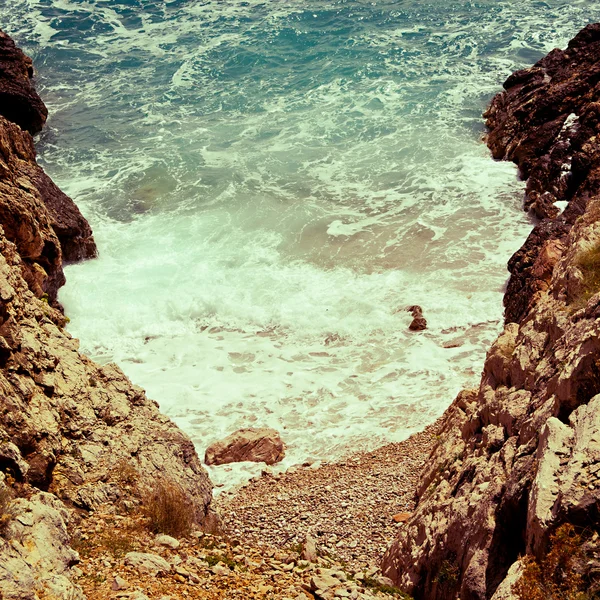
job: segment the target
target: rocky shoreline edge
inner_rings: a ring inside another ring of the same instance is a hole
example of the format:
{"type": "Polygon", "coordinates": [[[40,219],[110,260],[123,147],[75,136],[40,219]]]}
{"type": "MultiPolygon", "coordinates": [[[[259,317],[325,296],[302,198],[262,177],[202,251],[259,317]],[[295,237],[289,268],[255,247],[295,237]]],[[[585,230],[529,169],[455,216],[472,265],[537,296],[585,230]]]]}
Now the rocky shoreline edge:
{"type": "Polygon", "coordinates": [[[71,200],[57,189],[37,164],[31,134],[40,130],[48,113],[31,85],[32,64],[7,35],[0,33],[0,349],[0,599],[86,598],[323,598],[413,597],[417,599],[464,599],[553,598],[551,591],[600,595],[600,218],[600,144],[596,138],[600,124],[600,25],[590,25],[563,50],[555,50],[531,68],[512,74],[487,111],[488,143],[495,158],[515,161],[527,183],[526,206],[540,221],[508,265],[511,275],[505,299],[506,327],[487,355],[480,388],[461,392],[439,422],[408,440],[316,469],[302,467],[277,476],[264,475],[232,496],[212,501],[211,485],[191,442],[115,365],[99,366],[78,352],[78,343],[63,328],[66,322],[55,294],[64,281],[62,262],[93,257],[96,252],[91,230],[71,200]],[[175,490],[186,526],[177,537],[161,535],[151,510],[162,507],[167,490],[175,490]],[[568,578],[551,579],[548,557],[556,556],[559,539],[567,549],[568,578]],[[384,551],[380,574],[375,562],[384,551]]]}

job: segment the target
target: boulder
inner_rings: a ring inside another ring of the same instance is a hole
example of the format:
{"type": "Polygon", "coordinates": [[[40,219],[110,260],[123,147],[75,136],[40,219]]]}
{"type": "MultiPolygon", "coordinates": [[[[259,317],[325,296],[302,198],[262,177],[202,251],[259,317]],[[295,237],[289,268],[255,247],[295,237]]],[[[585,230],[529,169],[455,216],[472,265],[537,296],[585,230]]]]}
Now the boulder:
{"type": "Polygon", "coordinates": [[[258,462],[264,462],[269,465],[275,464],[283,459],[285,455],[285,447],[277,431],[270,428],[249,428],[236,431],[223,440],[215,442],[208,447],[205,454],[205,464],[210,465],[217,465],[243,461],[258,462]]]}
{"type": "Polygon", "coordinates": [[[15,499],[11,505],[11,520],[0,539],[0,597],[8,599],[15,598],[30,600],[38,598],[36,592],[41,589],[45,589],[48,597],[84,600],[84,596],[80,587],[72,582],[71,568],[79,559],[78,554],[70,548],[67,527],[69,515],[63,504],[52,494],[38,492],[28,499],[22,498],[15,499]]]}
{"type": "Polygon", "coordinates": [[[133,567],[143,573],[149,573],[153,575],[163,572],[168,572],[171,570],[171,566],[165,559],[158,555],[150,553],[130,552],[125,555],[124,563],[133,567]]]}
{"type": "Polygon", "coordinates": [[[307,533],[305,539],[302,550],[302,559],[314,563],[316,563],[318,559],[316,541],[310,533],[307,533]]]}

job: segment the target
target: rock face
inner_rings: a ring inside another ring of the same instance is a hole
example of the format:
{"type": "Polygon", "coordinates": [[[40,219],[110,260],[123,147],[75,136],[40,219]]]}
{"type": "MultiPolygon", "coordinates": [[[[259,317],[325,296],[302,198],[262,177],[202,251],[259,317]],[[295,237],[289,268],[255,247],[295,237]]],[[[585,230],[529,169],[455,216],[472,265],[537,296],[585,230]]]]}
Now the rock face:
{"type": "Polygon", "coordinates": [[[560,252],[560,248],[575,220],[583,213],[588,196],[596,194],[599,179],[596,137],[600,112],[600,23],[585,28],[570,42],[566,50],[555,50],[531,68],[514,73],[504,84],[505,92],[495,97],[485,115],[490,131],[487,140],[494,158],[514,161],[527,181],[525,207],[541,219],[522,248],[510,259],[509,268],[511,276],[505,298],[506,322],[520,322],[536,302],[539,295],[547,289],[552,270],[560,252]],[[570,204],[560,216],[556,201],[565,201],[570,204]]]}
{"type": "Polygon", "coordinates": [[[14,41],[0,30],[0,114],[10,121],[16,123],[24,130],[33,135],[41,130],[46,120],[48,112],[44,104],[33,87],[31,80],[33,76],[33,65],[31,59],[24,54],[20,49],[16,47],[14,41]]]}
{"type": "Polygon", "coordinates": [[[285,447],[277,431],[269,428],[250,428],[238,430],[223,440],[215,442],[207,448],[205,455],[205,465],[217,465],[243,461],[264,462],[269,465],[275,464],[283,459],[285,455],[285,447]]]}
{"type": "MultiPolygon", "coordinates": [[[[70,199],[58,189],[36,163],[31,135],[21,127],[35,131],[43,122],[40,111],[36,120],[11,122],[0,117],[0,598],[82,597],[78,588],[69,582],[69,567],[77,561],[77,555],[69,547],[65,528],[71,508],[112,510],[122,506],[130,510],[140,509],[158,479],[180,485],[192,503],[196,523],[202,523],[207,515],[212,487],[191,442],[168,418],[160,414],[158,407],[113,364],[99,366],[78,352],[78,343],[62,328],[66,318],[55,307],[57,290],[64,281],[61,262],[94,256],[95,247],[89,226],[70,199]],[[3,506],[2,498],[7,489],[19,498],[3,506]]],[[[5,36],[0,34],[0,107],[22,106],[8,103],[2,90],[13,90],[15,97],[30,99],[30,107],[37,107],[28,77],[23,79],[19,64],[32,66],[5,36]],[[18,82],[24,86],[19,97],[18,82]]],[[[3,114],[16,118],[9,110],[3,114]]]]}
{"type": "MultiPolygon", "coordinates": [[[[556,50],[532,68],[512,75],[505,84],[506,91],[495,98],[487,114],[490,131],[488,141],[495,157],[514,160],[528,179],[526,205],[542,219],[509,264],[511,278],[505,299],[507,324],[488,353],[479,389],[463,391],[445,413],[440,439],[421,478],[417,493],[418,506],[383,559],[383,573],[417,599],[472,600],[512,598],[511,585],[520,578],[522,554],[541,561],[548,549],[551,534],[563,523],[571,523],[581,532],[597,530],[600,520],[600,136],[600,24],[585,28],[564,51],[556,50]],[[569,202],[561,216],[554,206],[556,199],[569,202]]],[[[597,537],[586,542],[591,549],[584,579],[599,568],[600,547],[597,537]]]]}
{"type": "Polygon", "coordinates": [[[0,219],[6,238],[16,244],[20,256],[22,273],[32,292],[38,297],[47,296],[50,303],[57,307],[57,290],[64,284],[63,261],[73,261],[95,257],[96,249],[91,228],[71,199],[56,186],[36,162],[34,145],[30,134],[40,130],[46,118],[47,110],[30,83],[32,68],[31,60],[24,55],[4,33],[0,31],[0,116],[0,151],[0,219]]]}
{"type": "MultiPolygon", "coordinates": [[[[35,600],[42,593],[49,597],[81,600],[85,598],[79,586],[71,582],[71,568],[79,559],[78,554],[69,547],[69,537],[67,532],[68,512],[60,501],[51,494],[40,492],[27,499],[21,498],[13,502],[12,509],[14,516],[0,542],[0,593],[4,599],[35,600]]],[[[0,489],[5,485],[0,482],[0,489]]]]}

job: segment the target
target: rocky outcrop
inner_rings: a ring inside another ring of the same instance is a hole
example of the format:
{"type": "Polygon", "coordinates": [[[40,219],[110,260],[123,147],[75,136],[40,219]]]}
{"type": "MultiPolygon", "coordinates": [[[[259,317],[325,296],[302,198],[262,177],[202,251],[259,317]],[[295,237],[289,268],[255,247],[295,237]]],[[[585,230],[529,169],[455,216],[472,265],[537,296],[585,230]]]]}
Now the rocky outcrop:
{"type": "Polygon", "coordinates": [[[22,273],[32,292],[38,297],[47,297],[51,304],[58,307],[57,292],[64,283],[63,262],[92,258],[97,254],[90,226],[72,200],[57,187],[36,162],[36,153],[30,133],[40,130],[48,112],[30,84],[31,62],[4,33],[0,31],[0,115],[0,147],[0,221],[7,239],[16,244],[20,256],[22,273]]]}
{"type": "Polygon", "coordinates": [[[485,115],[490,131],[486,139],[495,159],[514,160],[526,182],[525,209],[533,212],[541,221],[535,228],[524,245],[509,261],[511,276],[504,302],[506,322],[520,322],[535,304],[540,294],[547,289],[553,265],[540,256],[549,246],[556,247],[563,243],[575,220],[584,212],[587,199],[596,193],[599,179],[596,137],[600,110],[600,23],[587,26],[570,42],[566,50],[555,50],[531,68],[516,72],[504,84],[505,92],[495,97],[485,115]],[[562,215],[555,202],[569,202],[562,215]],[[540,270],[540,261],[546,268],[540,270]]]}
{"type": "Polygon", "coordinates": [[[408,307],[407,311],[412,313],[413,319],[408,328],[412,331],[421,331],[427,329],[427,322],[423,315],[422,308],[418,305],[415,305],[408,307]]]}
{"type": "MultiPolygon", "coordinates": [[[[64,281],[62,262],[94,256],[95,248],[90,228],[71,200],[58,189],[36,163],[32,136],[21,127],[35,131],[39,120],[10,122],[0,115],[0,598],[83,598],[78,587],[70,583],[72,565],[78,561],[78,555],[69,546],[66,525],[75,510],[143,511],[158,483],[184,490],[196,524],[204,523],[208,513],[212,486],[189,439],[114,364],[99,366],[78,351],[78,342],[63,329],[65,318],[57,308],[56,293],[64,281]],[[7,502],[6,493],[18,497],[7,502]]],[[[20,80],[18,64],[32,65],[0,34],[0,66],[5,88],[15,89],[20,80]],[[12,77],[13,88],[6,83],[12,77]]],[[[0,93],[0,108],[12,107],[0,93]]],[[[30,98],[30,90],[25,86],[20,97],[30,98]]],[[[13,112],[3,112],[15,120],[13,112]]]]}
{"type": "Polygon", "coordinates": [[[580,580],[590,586],[600,571],[600,542],[592,534],[600,525],[600,136],[600,24],[584,28],[565,51],[556,50],[532,68],[515,74],[505,83],[506,92],[495,98],[487,115],[490,128],[489,141],[495,157],[515,160],[528,180],[526,205],[542,219],[509,265],[511,277],[506,296],[506,327],[488,353],[479,389],[463,391],[445,413],[439,441],[422,475],[417,493],[418,506],[383,559],[383,573],[416,598],[477,600],[515,597],[512,587],[523,570],[522,555],[541,562],[556,530],[565,523],[573,524],[586,544],[586,566],[580,580]],[[569,202],[562,215],[554,209],[556,200],[569,202]]]}
{"type": "MultiPolygon", "coordinates": [[[[13,502],[11,508],[13,517],[0,540],[0,597],[9,600],[34,600],[38,598],[38,593],[48,598],[71,598],[75,600],[84,600],[84,596],[80,587],[72,582],[73,574],[71,569],[79,560],[78,554],[69,546],[70,538],[67,531],[69,512],[61,502],[52,494],[37,492],[29,498],[19,498],[13,502]]],[[[0,489],[5,485],[0,481],[0,489]]]]}
{"type": "Polygon", "coordinates": [[[264,462],[269,465],[275,464],[283,459],[285,455],[285,447],[277,431],[270,428],[249,428],[236,431],[223,440],[215,442],[206,449],[205,456],[205,465],[216,465],[247,461],[254,462],[264,462]]]}
{"type": "Polygon", "coordinates": [[[12,39],[0,30],[0,114],[8,120],[17,124],[24,130],[33,135],[41,130],[46,120],[48,112],[44,104],[32,85],[32,79],[34,74],[32,61],[17,47],[12,39]]]}

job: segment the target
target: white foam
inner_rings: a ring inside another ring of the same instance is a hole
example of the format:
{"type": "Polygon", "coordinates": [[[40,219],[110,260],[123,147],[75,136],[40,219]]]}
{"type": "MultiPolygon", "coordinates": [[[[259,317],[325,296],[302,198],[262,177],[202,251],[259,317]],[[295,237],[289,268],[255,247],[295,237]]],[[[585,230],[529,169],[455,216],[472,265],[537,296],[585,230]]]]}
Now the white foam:
{"type": "MultiPolygon", "coordinates": [[[[100,361],[114,360],[192,436],[201,455],[208,443],[250,423],[279,428],[289,448],[282,467],[302,461],[333,459],[352,449],[401,439],[438,417],[461,387],[476,385],[485,350],[500,328],[506,261],[530,228],[521,208],[522,187],[511,164],[493,162],[480,139],[482,110],[505,76],[570,38],[594,11],[591,3],[553,0],[544,7],[509,1],[476,15],[448,12],[439,24],[412,5],[394,8],[377,27],[359,27],[360,20],[346,20],[353,32],[328,60],[341,60],[347,71],[321,80],[299,64],[286,69],[291,45],[305,41],[309,52],[313,15],[342,13],[347,7],[316,2],[307,13],[303,3],[250,0],[147,6],[132,19],[130,8],[96,2],[9,0],[0,13],[40,67],[40,86],[52,114],[40,147],[40,159],[56,181],[74,197],[91,220],[100,251],[100,259],[69,267],[61,298],[83,348],[100,361]],[[248,41],[267,38],[280,52],[263,56],[280,75],[272,80],[260,80],[248,41]],[[408,331],[408,304],[422,304],[430,328],[421,334],[408,331]],[[99,25],[87,35],[66,37],[63,24],[77,14],[99,25]],[[358,71],[356,49],[376,53],[358,71]],[[398,10],[411,17],[399,25],[398,10]]],[[[211,476],[226,487],[261,471],[261,464],[212,468],[211,476]]]]}

